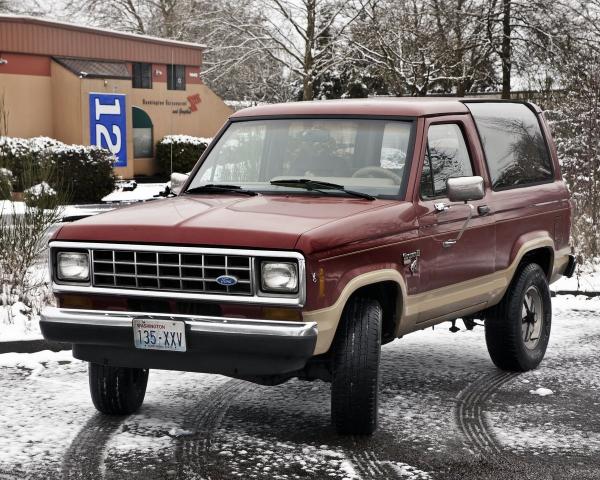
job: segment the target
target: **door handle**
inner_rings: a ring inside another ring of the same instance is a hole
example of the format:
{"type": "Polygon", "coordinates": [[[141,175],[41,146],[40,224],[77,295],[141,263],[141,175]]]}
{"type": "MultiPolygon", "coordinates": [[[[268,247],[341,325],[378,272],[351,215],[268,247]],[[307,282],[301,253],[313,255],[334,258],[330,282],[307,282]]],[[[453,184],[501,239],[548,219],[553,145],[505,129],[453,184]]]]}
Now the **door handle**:
{"type": "Polygon", "coordinates": [[[486,205],[482,205],[478,207],[478,212],[480,216],[484,216],[489,214],[491,211],[490,207],[489,207],[486,205]]]}

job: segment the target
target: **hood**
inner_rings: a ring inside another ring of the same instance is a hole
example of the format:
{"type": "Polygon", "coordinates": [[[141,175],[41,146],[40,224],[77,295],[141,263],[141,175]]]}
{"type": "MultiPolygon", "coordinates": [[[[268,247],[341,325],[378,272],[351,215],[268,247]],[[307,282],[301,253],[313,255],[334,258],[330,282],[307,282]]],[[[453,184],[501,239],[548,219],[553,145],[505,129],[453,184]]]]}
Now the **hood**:
{"type": "Polygon", "coordinates": [[[158,200],[123,208],[67,224],[57,233],[55,240],[78,241],[171,244],[296,250],[299,237],[305,233],[341,219],[396,203],[388,200],[370,201],[345,197],[284,196],[262,195],[251,197],[241,197],[237,195],[188,195],[170,199],[158,200]]]}

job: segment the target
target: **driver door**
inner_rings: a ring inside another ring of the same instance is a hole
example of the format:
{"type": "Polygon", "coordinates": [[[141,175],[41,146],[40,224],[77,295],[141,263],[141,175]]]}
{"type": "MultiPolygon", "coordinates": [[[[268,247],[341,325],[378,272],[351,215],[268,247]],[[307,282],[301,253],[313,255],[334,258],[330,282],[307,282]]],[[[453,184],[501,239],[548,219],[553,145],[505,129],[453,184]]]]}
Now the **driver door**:
{"type": "Polygon", "coordinates": [[[443,318],[458,318],[463,311],[485,308],[489,292],[486,276],[493,273],[495,268],[495,225],[489,207],[489,186],[483,166],[481,152],[472,120],[467,115],[432,119],[425,123],[426,140],[421,157],[418,186],[415,200],[421,249],[420,265],[421,279],[420,312],[416,323],[439,321],[443,318]],[[449,178],[474,175],[482,176],[486,185],[486,194],[482,200],[470,202],[473,206],[473,213],[460,240],[453,244],[469,217],[470,207],[465,204],[449,204],[446,182],[449,178]]]}

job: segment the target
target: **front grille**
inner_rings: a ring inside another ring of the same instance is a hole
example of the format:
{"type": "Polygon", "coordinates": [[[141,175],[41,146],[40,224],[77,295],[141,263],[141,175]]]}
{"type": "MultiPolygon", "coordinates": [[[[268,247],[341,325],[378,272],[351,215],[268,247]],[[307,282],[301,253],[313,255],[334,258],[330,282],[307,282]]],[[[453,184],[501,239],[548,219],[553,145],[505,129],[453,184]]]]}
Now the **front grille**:
{"type": "Polygon", "coordinates": [[[252,258],[248,256],[198,253],[157,252],[147,251],[91,249],[93,272],[93,287],[109,287],[125,289],[135,289],[198,293],[245,295],[253,295],[252,274],[252,258]],[[235,277],[238,282],[234,285],[221,285],[215,280],[222,275],[235,277]]]}

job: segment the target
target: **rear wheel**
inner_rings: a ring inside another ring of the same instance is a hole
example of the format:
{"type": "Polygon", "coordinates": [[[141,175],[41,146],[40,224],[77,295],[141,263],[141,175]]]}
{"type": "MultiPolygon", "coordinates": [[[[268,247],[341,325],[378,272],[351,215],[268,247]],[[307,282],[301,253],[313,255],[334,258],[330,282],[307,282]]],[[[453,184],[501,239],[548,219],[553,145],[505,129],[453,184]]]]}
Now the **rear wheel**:
{"type": "Polygon", "coordinates": [[[332,422],[339,434],[372,434],[377,427],[378,405],[379,371],[381,343],[382,309],[377,301],[367,298],[357,297],[349,302],[345,309],[333,347],[333,370],[331,392],[331,406],[332,422]]]}
{"type": "Polygon", "coordinates": [[[148,369],[131,368],[107,366],[91,362],[88,366],[90,392],[94,406],[99,411],[106,414],[124,415],[136,412],[142,404],[145,396],[149,371],[148,369]]]}
{"type": "Polygon", "coordinates": [[[536,368],[544,357],[550,336],[551,324],[551,298],[547,280],[543,271],[539,265],[532,263],[523,267],[517,274],[500,304],[494,308],[485,322],[486,343],[491,357],[495,365],[502,369],[512,371],[526,371],[536,368]]]}

